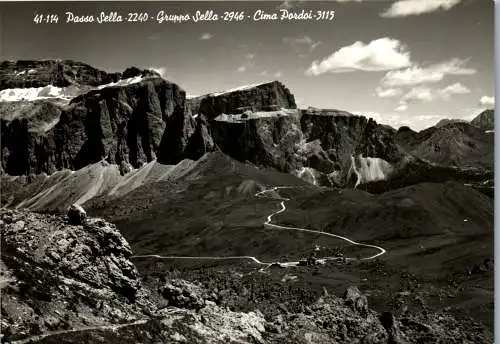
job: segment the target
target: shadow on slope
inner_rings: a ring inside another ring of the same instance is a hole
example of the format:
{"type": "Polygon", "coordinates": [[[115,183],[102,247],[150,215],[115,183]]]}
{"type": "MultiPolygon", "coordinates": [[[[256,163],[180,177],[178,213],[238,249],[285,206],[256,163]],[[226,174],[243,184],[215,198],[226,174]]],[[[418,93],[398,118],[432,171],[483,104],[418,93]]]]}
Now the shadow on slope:
{"type": "Polygon", "coordinates": [[[71,204],[75,203],[82,204],[95,197],[120,197],[142,185],[164,180],[175,180],[188,172],[195,162],[187,159],[176,165],[165,165],[152,161],[122,176],[117,165],[110,164],[104,161],[89,165],[76,171],[66,170],[59,171],[49,176],[45,174],[26,176],[3,176],[1,181],[3,194],[2,205],[10,207],[25,208],[36,211],[60,212],[64,213],[71,204]]]}

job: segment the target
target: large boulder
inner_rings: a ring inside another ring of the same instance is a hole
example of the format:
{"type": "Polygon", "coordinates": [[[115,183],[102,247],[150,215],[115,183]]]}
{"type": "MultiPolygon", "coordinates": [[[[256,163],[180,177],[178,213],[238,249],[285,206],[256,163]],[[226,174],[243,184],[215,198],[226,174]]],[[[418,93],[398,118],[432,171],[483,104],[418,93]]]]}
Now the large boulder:
{"type": "Polygon", "coordinates": [[[350,306],[356,311],[362,314],[367,314],[368,310],[368,301],[366,296],[361,293],[359,289],[355,286],[349,286],[346,290],[344,297],[345,302],[350,306]]]}
{"type": "Polygon", "coordinates": [[[407,341],[403,340],[403,335],[399,327],[399,325],[394,316],[394,315],[389,312],[383,312],[380,317],[381,324],[383,325],[387,332],[389,336],[388,340],[388,344],[407,344],[407,341]]]}
{"type": "Polygon", "coordinates": [[[168,305],[181,308],[194,309],[200,309],[205,306],[204,293],[201,287],[186,281],[182,280],[176,279],[167,282],[159,288],[159,291],[164,298],[168,301],[168,305]]]}
{"type": "Polygon", "coordinates": [[[67,214],[69,223],[73,225],[82,225],[85,223],[86,217],[87,215],[85,211],[81,206],[77,204],[74,204],[70,206],[70,207],[67,214]]]}

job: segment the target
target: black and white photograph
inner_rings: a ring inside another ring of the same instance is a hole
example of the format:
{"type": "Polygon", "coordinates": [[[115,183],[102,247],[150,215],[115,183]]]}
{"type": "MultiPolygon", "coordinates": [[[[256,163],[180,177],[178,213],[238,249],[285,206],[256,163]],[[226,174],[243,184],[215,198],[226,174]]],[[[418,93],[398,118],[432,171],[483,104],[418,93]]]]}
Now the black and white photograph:
{"type": "Polygon", "coordinates": [[[0,1],[0,342],[13,344],[160,343],[215,344],[494,344],[494,215],[495,3],[491,0],[390,0],[270,1],[0,1]]]}

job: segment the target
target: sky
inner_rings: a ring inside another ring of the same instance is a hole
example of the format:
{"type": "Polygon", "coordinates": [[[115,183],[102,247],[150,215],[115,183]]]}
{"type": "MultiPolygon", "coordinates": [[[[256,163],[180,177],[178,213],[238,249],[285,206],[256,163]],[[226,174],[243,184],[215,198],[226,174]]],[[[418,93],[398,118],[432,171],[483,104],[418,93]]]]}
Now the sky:
{"type": "Polygon", "coordinates": [[[34,2],[0,3],[0,60],[37,59],[70,59],[83,62],[107,71],[122,71],[130,66],[157,69],[167,79],[178,84],[190,95],[199,95],[278,79],[294,93],[298,107],[313,107],[343,110],[372,117],[379,122],[396,127],[407,125],[416,130],[424,129],[444,118],[471,119],[483,109],[494,107],[494,2],[489,0],[335,0],[327,2],[301,1],[137,2],[34,2]],[[157,13],[161,11],[168,14],[193,14],[197,11],[211,10],[221,15],[226,11],[243,11],[248,18],[240,22],[206,21],[177,23],[156,21],[157,13]],[[125,17],[128,12],[146,12],[151,19],[144,23],[65,23],[67,11],[79,16],[116,11],[125,17]],[[335,11],[334,20],[257,21],[251,20],[258,9],[271,14],[281,9],[297,13],[303,10],[335,11]],[[58,24],[35,24],[35,14],[58,14],[58,24]]]}

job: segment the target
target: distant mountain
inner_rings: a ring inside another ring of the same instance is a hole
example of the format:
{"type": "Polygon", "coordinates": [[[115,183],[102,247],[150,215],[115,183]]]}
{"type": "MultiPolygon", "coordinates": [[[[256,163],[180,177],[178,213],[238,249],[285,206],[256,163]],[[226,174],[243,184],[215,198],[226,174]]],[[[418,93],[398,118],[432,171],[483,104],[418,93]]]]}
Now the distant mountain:
{"type": "Polygon", "coordinates": [[[491,110],[486,110],[481,113],[477,116],[471,121],[471,124],[485,131],[488,130],[494,130],[494,110],[490,109],[491,110]]]}
{"type": "Polygon", "coordinates": [[[487,135],[481,130],[465,122],[455,121],[449,123],[433,127],[423,130],[418,133],[406,128],[400,128],[396,136],[396,142],[400,145],[408,152],[415,156],[427,161],[444,166],[467,167],[479,167],[492,168],[493,164],[493,139],[491,135],[487,135]]]}
{"type": "Polygon", "coordinates": [[[442,127],[449,124],[454,123],[466,123],[467,121],[459,119],[442,119],[437,123],[436,123],[435,127],[442,127]]]}

